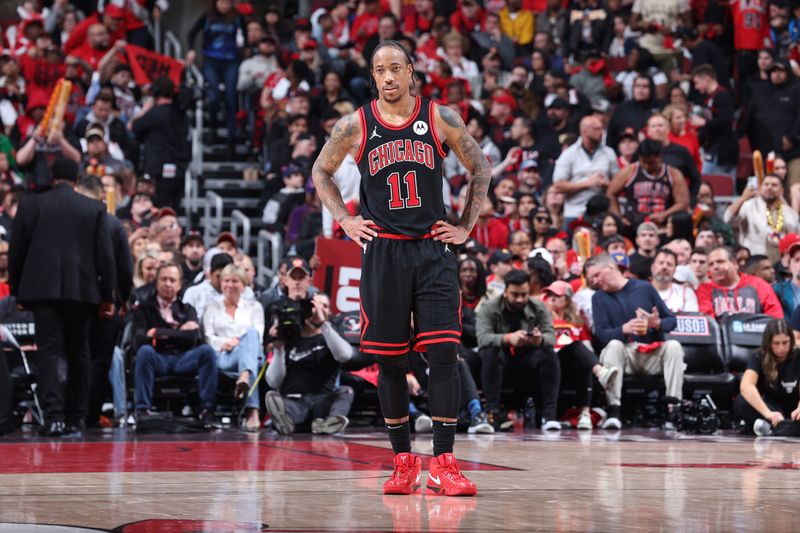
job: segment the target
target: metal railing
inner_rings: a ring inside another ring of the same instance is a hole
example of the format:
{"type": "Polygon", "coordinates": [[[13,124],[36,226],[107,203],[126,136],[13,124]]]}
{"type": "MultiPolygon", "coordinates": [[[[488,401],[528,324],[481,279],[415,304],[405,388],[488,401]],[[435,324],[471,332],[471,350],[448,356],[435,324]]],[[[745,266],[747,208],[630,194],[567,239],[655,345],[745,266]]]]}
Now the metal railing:
{"type": "Polygon", "coordinates": [[[165,43],[164,44],[164,54],[179,59],[183,57],[182,50],[182,46],[179,40],[174,33],[168,30],[164,34],[165,43]]]}
{"type": "Polygon", "coordinates": [[[266,230],[261,230],[258,235],[257,242],[257,263],[256,265],[257,273],[256,277],[259,284],[266,286],[272,277],[277,273],[280,259],[282,255],[282,240],[280,235],[266,230]],[[267,257],[267,251],[269,247],[269,257],[267,257]]]}
{"type": "Polygon", "coordinates": [[[205,199],[203,223],[203,230],[204,240],[207,246],[213,243],[217,236],[222,231],[223,215],[223,200],[221,196],[212,191],[207,191],[205,195],[205,199]]]}
{"type": "Polygon", "coordinates": [[[251,237],[251,221],[244,213],[237,209],[236,209],[231,212],[230,219],[230,231],[238,242],[240,250],[249,255],[250,251],[251,237]],[[241,235],[239,234],[241,229],[241,235]]]}

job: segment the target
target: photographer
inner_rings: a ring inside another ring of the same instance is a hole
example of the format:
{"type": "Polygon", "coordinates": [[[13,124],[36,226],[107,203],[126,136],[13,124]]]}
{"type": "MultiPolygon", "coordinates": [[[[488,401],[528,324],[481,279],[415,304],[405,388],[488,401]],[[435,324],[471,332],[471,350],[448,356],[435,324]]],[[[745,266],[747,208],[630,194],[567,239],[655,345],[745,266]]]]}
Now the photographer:
{"type": "Polygon", "coordinates": [[[308,300],[287,300],[277,314],[279,322],[270,329],[270,336],[277,337],[274,343],[273,358],[266,372],[267,383],[273,389],[266,394],[265,403],[275,429],[282,434],[292,434],[296,427],[311,422],[311,432],[317,434],[333,434],[344,430],[349,422],[347,416],[353,401],[353,388],[335,385],[342,364],[350,360],[356,351],[336,330],[328,320],[330,313],[330,301],[326,294],[318,293],[311,301],[309,310],[308,300]]]}
{"type": "Polygon", "coordinates": [[[499,430],[503,421],[500,415],[500,394],[504,373],[510,367],[523,383],[534,383],[538,390],[539,408],[542,415],[542,428],[546,430],[557,430],[561,427],[556,416],[560,370],[558,358],[554,352],[555,337],[551,315],[543,303],[530,297],[530,276],[527,272],[514,269],[505,278],[506,287],[503,294],[483,304],[477,314],[477,335],[482,363],[482,383],[491,422],[499,430]]]}
{"type": "Polygon", "coordinates": [[[294,255],[289,255],[282,260],[278,269],[278,281],[276,285],[261,294],[260,300],[265,312],[265,323],[272,324],[272,311],[276,303],[287,300],[302,300],[314,295],[318,290],[311,286],[311,270],[306,260],[294,255]]]}
{"type": "Polygon", "coordinates": [[[795,350],[795,343],[791,326],[784,319],[774,319],[767,324],[763,334],[761,349],[750,356],[747,367],[741,379],[740,394],[734,402],[734,414],[745,423],[745,431],[751,431],[758,436],[766,436],[773,433],[780,434],[788,433],[792,425],[800,426],[800,400],[798,384],[800,377],[800,358],[795,350]]]}

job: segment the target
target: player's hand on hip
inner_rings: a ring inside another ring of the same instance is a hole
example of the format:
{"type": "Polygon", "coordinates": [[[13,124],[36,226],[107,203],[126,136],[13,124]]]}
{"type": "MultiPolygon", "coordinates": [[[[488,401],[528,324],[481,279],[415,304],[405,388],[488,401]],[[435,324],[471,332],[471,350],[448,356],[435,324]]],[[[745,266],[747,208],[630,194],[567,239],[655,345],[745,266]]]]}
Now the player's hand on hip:
{"type": "Polygon", "coordinates": [[[348,216],[343,219],[340,224],[342,228],[350,239],[354,241],[359,247],[364,248],[365,246],[365,241],[371,241],[375,237],[377,237],[377,232],[369,227],[374,225],[374,222],[370,220],[365,220],[359,215],[355,216],[348,216]]]}
{"type": "Polygon", "coordinates": [[[469,236],[469,232],[461,226],[456,225],[452,225],[442,220],[435,223],[431,232],[433,236],[434,240],[446,243],[461,244],[467,240],[469,236]]]}

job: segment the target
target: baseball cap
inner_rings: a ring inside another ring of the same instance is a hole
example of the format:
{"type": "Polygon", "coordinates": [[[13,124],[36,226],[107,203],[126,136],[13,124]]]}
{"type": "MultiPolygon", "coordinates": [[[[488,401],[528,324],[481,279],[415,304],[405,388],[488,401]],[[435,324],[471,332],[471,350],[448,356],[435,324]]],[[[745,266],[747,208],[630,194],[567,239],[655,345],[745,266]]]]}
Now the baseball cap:
{"type": "Polygon", "coordinates": [[[303,174],[303,172],[297,165],[290,164],[283,168],[282,173],[283,177],[286,178],[294,174],[303,174]]]}
{"type": "Polygon", "coordinates": [[[628,256],[620,252],[616,252],[609,255],[614,260],[618,267],[626,270],[630,268],[630,264],[628,256]]]}
{"type": "Polygon", "coordinates": [[[800,246],[800,235],[794,233],[790,233],[783,237],[779,242],[779,250],[782,255],[787,253],[791,254],[793,250],[798,246],[800,246]]]}
{"type": "Polygon", "coordinates": [[[177,218],[176,212],[170,207],[163,207],[159,209],[154,218],[155,220],[159,220],[167,216],[171,216],[177,218]]]}
{"type": "Polygon", "coordinates": [[[295,27],[295,31],[311,31],[311,24],[308,19],[304,18],[300,18],[296,20],[295,27]]]}
{"type": "Polygon", "coordinates": [[[478,254],[481,253],[488,253],[488,248],[483,245],[476,240],[472,239],[467,241],[465,245],[466,252],[478,254]]]}
{"type": "Polygon", "coordinates": [[[528,254],[528,259],[536,258],[535,257],[539,256],[546,261],[552,266],[554,263],[553,257],[550,251],[545,248],[541,247],[533,250],[528,254]]]}
{"type": "Polygon", "coordinates": [[[86,130],[85,138],[87,141],[92,139],[94,137],[98,137],[103,140],[105,140],[105,131],[101,128],[93,127],[86,130]]]}
{"type": "Polygon", "coordinates": [[[488,264],[491,265],[502,262],[510,262],[514,256],[506,249],[501,250],[497,250],[492,253],[488,261],[488,264]]]}
{"type": "Polygon", "coordinates": [[[274,45],[277,46],[277,41],[272,35],[268,35],[263,37],[260,41],[260,43],[269,43],[274,45]]]}
{"type": "Polygon", "coordinates": [[[644,231],[650,231],[656,233],[658,232],[658,228],[654,223],[650,222],[644,222],[638,226],[636,234],[637,236],[641,235],[644,231]]]}
{"type": "Polygon", "coordinates": [[[544,291],[556,296],[566,296],[571,297],[573,294],[572,286],[565,281],[557,280],[552,283],[544,289],[544,291]]]}
{"type": "Polygon", "coordinates": [[[607,113],[611,111],[611,106],[610,102],[606,99],[600,99],[594,103],[593,103],[591,107],[593,111],[601,113],[607,113]]]}
{"type": "Polygon", "coordinates": [[[551,103],[547,107],[547,109],[569,109],[569,103],[562,98],[558,97],[553,99],[551,103]]]}
{"type": "Polygon", "coordinates": [[[109,3],[105,8],[104,13],[114,18],[124,18],[125,14],[125,10],[117,5],[109,3]]]}
{"type": "Polygon", "coordinates": [[[303,45],[303,50],[316,50],[318,49],[318,45],[317,41],[313,39],[308,39],[303,45]]]}
{"type": "Polygon", "coordinates": [[[228,254],[223,252],[219,252],[214,255],[211,259],[210,264],[210,271],[214,272],[222,269],[228,265],[234,263],[233,258],[228,254]]]}
{"type": "Polygon", "coordinates": [[[633,127],[629,127],[624,129],[622,133],[620,134],[619,139],[620,141],[626,138],[629,138],[633,140],[637,140],[637,136],[635,131],[633,127]]]}
{"type": "Polygon", "coordinates": [[[517,99],[507,91],[499,91],[492,95],[492,100],[497,103],[507,105],[513,109],[516,109],[518,105],[517,99]]]}
{"type": "Polygon", "coordinates": [[[201,244],[205,244],[204,243],[203,239],[200,233],[196,230],[192,230],[187,232],[183,238],[180,244],[180,249],[192,242],[197,242],[201,244]]]}
{"type": "Polygon", "coordinates": [[[237,244],[237,240],[232,233],[225,231],[226,232],[221,232],[218,236],[216,243],[218,245],[223,242],[228,242],[232,244],[236,249],[238,242],[237,244]]]}
{"type": "Polygon", "coordinates": [[[539,167],[538,158],[532,157],[534,158],[529,158],[524,160],[520,165],[520,169],[523,170],[534,168],[538,169],[539,167]]]}
{"type": "Polygon", "coordinates": [[[785,59],[777,58],[769,68],[769,72],[773,71],[778,69],[786,71],[790,71],[790,67],[788,63],[785,59]]]}
{"type": "Polygon", "coordinates": [[[295,270],[299,269],[303,271],[306,275],[311,276],[311,270],[306,260],[301,257],[297,256],[290,256],[284,261],[286,265],[286,274],[289,275],[295,270]]]}

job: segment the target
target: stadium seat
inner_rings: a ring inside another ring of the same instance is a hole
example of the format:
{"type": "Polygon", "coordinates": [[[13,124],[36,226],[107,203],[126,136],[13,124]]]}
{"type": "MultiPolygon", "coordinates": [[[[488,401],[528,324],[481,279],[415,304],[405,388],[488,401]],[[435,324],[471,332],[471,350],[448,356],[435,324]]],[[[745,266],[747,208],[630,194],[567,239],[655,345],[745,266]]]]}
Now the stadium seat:
{"type": "Polygon", "coordinates": [[[728,367],[731,371],[742,372],[746,369],[748,359],[753,352],[761,346],[763,333],[767,323],[774,319],[770,316],[763,314],[742,313],[733,315],[724,315],[718,319],[722,330],[728,367]]]}
{"type": "Polygon", "coordinates": [[[725,372],[725,360],[722,343],[722,336],[719,325],[712,319],[705,314],[694,312],[684,312],[676,315],[678,323],[677,328],[665,336],[669,340],[676,340],[683,346],[685,354],[686,374],[711,374],[725,372]]]}
{"type": "Polygon", "coordinates": [[[735,189],[735,180],[729,176],[717,174],[703,174],[701,179],[710,185],[715,196],[732,196],[736,194],[735,189]]]}
{"type": "Polygon", "coordinates": [[[745,179],[750,176],[754,175],[752,149],[749,140],[746,136],[742,136],[739,140],[739,159],[737,169],[737,177],[740,179],[745,179]]]}

